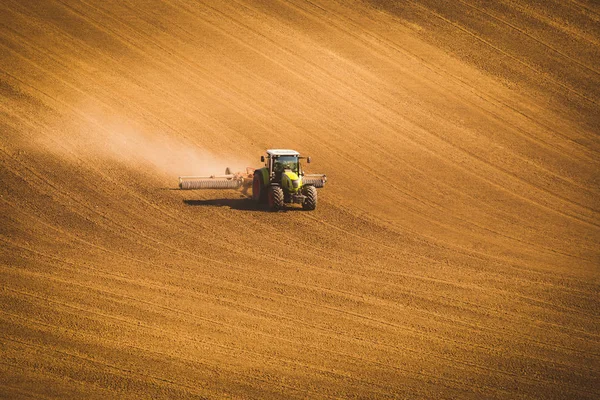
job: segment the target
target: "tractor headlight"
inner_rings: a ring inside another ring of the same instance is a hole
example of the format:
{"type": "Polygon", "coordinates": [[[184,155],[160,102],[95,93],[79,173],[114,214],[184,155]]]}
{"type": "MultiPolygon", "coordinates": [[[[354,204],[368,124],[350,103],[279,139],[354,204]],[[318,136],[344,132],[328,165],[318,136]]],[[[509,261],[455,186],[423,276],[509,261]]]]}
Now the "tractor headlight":
{"type": "Polygon", "coordinates": [[[300,185],[300,180],[298,179],[294,180],[293,179],[292,184],[294,189],[298,189],[300,185]]]}

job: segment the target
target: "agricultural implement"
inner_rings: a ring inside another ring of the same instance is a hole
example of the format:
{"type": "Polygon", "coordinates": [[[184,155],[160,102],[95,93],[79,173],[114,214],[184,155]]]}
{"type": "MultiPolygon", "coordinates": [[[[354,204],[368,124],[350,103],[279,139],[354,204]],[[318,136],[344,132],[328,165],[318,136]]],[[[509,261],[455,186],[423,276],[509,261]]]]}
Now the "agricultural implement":
{"type": "Polygon", "coordinates": [[[286,204],[301,204],[304,210],[314,210],[317,205],[317,188],[322,188],[327,180],[326,174],[305,174],[301,165],[301,160],[311,163],[310,157],[301,157],[297,151],[282,149],[267,150],[267,156],[261,156],[261,160],[265,166],[258,169],[247,167],[246,171],[233,173],[227,168],[224,175],[200,176],[185,176],[179,177],[179,188],[185,190],[212,189],[242,189],[243,193],[247,194],[249,189],[252,188],[252,199],[258,204],[267,204],[272,211],[282,210],[286,204]]]}

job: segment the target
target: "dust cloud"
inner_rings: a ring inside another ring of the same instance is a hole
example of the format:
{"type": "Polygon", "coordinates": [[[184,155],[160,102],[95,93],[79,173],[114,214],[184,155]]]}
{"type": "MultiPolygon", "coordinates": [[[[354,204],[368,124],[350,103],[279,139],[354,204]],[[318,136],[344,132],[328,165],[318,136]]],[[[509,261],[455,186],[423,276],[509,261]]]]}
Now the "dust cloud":
{"type": "Polygon", "coordinates": [[[90,156],[95,155],[135,166],[151,167],[161,174],[170,176],[223,174],[227,166],[236,171],[244,169],[247,164],[238,160],[227,158],[221,158],[191,142],[183,139],[178,140],[170,136],[157,134],[149,135],[126,129],[112,131],[101,139],[104,143],[99,147],[92,147],[90,156]]]}
{"type": "Polygon", "coordinates": [[[241,171],[253,164],[241,157],[228,155],[218,156],[212,152],[205,149],[198,143],[199,138],[188,139],[182,135],[177,136],[171,133],[157,132],[147,132],[133,124],[95,119],[93,124],[66,131],[58,137],[42,138],[40,146],[43,150],[65,159],[76,159],[92,164],[109,162],[121,164],[133,169],[153,170],[157,174],[172,178],[180,176],[201,175],[214,175],[223,174],[228,166],[233,171],[241,171]]]}

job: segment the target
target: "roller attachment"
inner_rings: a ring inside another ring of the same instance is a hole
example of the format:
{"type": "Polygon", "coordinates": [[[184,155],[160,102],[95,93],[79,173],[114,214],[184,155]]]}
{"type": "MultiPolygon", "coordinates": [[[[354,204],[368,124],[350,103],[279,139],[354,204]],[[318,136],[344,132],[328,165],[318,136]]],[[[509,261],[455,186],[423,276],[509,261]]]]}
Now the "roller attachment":
{"type": "Polygon", "coordinates": [[[244,187],[244,190],[251,185],[252,179],[253,168],[248,167],[245,172],[231,173],[230,168],[226,168],[225,175],[197,176],[185,176],[179,177],[179,188],[183,190],[212,189],[238,189],[244,187]]]}
{"type": "Polygon", "coordinates": [[[203,189],[238,189],[242,187],[243,181],[238,179],[227,179],[205,178],[197,178],[191,177],[189,178],[180,178],[179,185],[180,189],[186,190],[203,189]]]}

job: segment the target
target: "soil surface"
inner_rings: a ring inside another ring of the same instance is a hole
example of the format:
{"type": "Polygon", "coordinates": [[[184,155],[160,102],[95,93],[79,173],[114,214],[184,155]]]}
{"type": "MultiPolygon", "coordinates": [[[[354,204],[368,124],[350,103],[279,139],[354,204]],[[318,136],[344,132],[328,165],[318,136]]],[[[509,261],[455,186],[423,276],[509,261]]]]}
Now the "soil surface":
{"type": "Polygon", "coordinates": [[[0,22],[0,398],[185,398],[284,399],[307,398],[499,398],[600,399],[600,4],[594,0],[334,1],[187,1],[3,0],[0,22]],[[260,167],[259,157],[269,148],[291,148],[313,158],[306,171],[329,176],[316,210],[309,213],[294,205],[276,214],[255,206],[242,192],[233,190],[178,191],[178,176],[221,174],[227,168],[260,167]]]}

